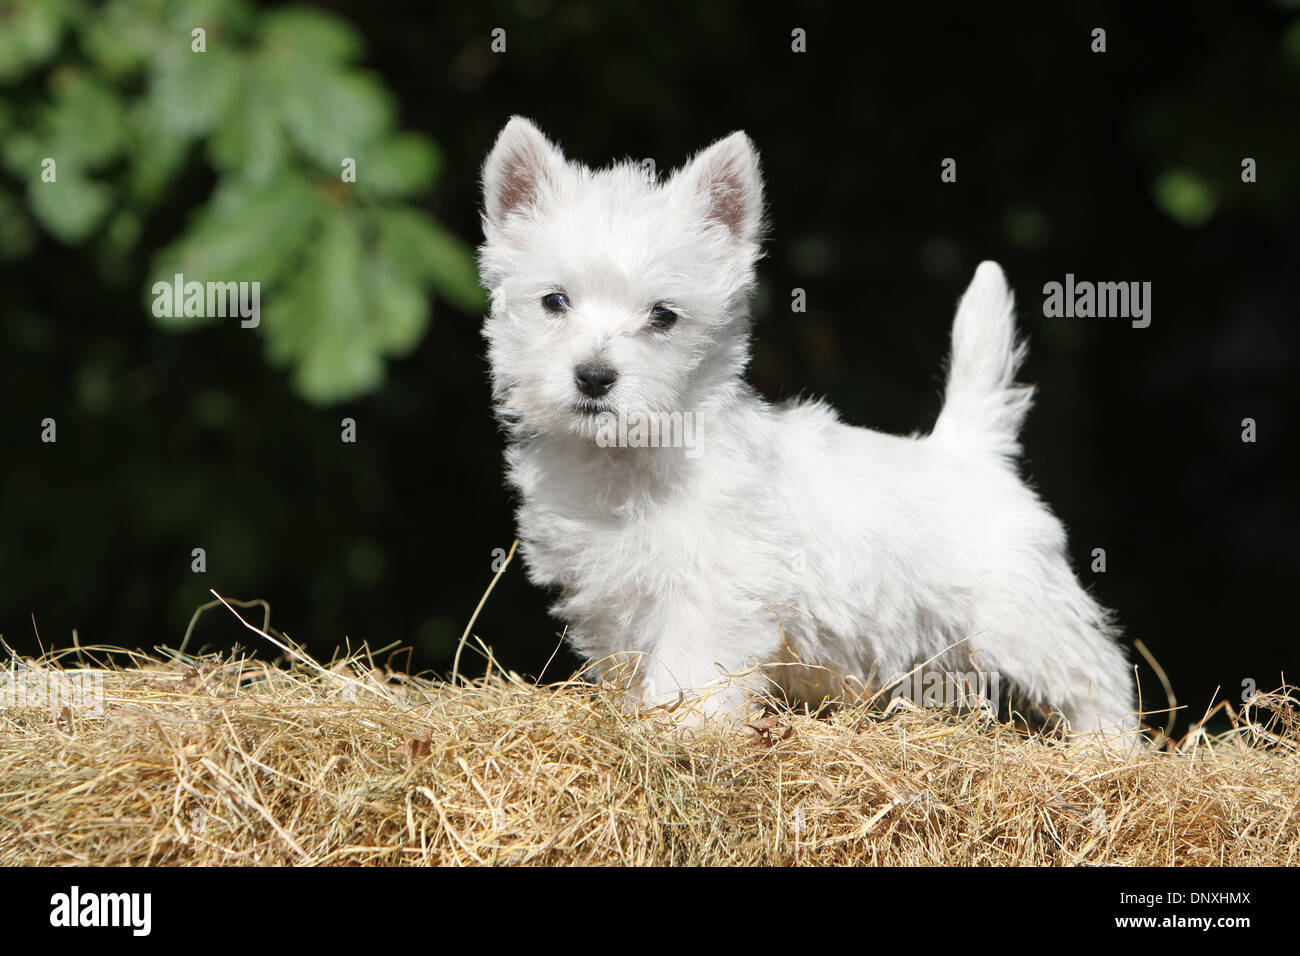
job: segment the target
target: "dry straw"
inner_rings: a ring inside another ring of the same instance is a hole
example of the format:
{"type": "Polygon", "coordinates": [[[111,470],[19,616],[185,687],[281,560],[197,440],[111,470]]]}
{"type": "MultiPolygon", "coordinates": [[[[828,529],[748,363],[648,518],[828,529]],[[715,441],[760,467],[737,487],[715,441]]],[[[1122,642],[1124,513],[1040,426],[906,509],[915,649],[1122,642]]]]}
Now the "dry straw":
{"type": "Polygon", "coordinates": [[[523,864],[1146,865],[1294,865],[1300,861],[1300,704],[1294,689],[1259,695],[1241,713],[1222,703],[1216,710],[1229,728],[1210,735],[1200,723],[1181,740],[1130,753],[1024,734],[976,713],[959,716],[895,705],[887,716],[863,703],[820,717],[780,712],[741,731],[706,730],[690,736],[670,732],[654,716],[626,714],[611,691],[577,680],[537,686],[488,662],[487,677],[456,684],[394,672],[366,651],[322,666],[281,635],[253,628],[282,648],[278,663],[161,650],[152,656],[92,647],[21,662],[10,654],[10,675],[95,675],[103,684],[103,715],[74,708],[0,708],[0,864],[307,865],[523,864]]]}

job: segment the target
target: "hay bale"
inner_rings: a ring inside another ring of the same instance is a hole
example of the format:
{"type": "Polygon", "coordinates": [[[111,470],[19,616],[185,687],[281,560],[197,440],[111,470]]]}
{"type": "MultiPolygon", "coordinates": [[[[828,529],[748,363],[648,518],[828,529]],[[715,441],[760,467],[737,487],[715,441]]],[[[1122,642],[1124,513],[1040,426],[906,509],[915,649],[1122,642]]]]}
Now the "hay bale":
{"type": "Polygon", "coordinates": [[[625,714],[611,691],[574,680],[540,687],[498,670],[478,681],[457,684],[394,673],[363,654],[324,667],[291,647],[291,662],[277,666],[247,658],[163,654],[75,667],[56,656],[8,663],[38,674],[87,675],[102,684],[103,714],[69,708],[0,708],[0,861],[7,865],[843,864],[848,865],[1296,865],[1300,860],[1300,711],[1294,690],[1259,696],[1217,736],[1198,728],[1177,744],[1131,753],[1023,734],[976,714],[944,716],[905,705],[886,717],[862,704],[820,718],[781,712],[741,733],[707,729],[693,736],[670,733],[652,719],[625,714]]]}

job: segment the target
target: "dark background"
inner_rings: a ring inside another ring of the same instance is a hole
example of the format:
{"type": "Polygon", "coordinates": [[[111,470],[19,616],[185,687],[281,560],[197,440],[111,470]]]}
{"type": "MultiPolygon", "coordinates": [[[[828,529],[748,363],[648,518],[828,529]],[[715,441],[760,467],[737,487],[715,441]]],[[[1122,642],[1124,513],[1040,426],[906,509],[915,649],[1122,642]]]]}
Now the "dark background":
{"type": "MultiPolygon", "coordinates": [[[[574,158],[595,166],[621,157],[653,157],[662,172],[732,129],[746,129],[762,154],[773,235],[759,273],[752,380],[768,399],[825,395],[851,423],[899,433],[928,430],[938,410],[952,309],[980,259],[999,260],[1017,292],[1031,354],[1021,378],[1040,387],[1025,435],[1025,471],[1066,524],[1080,576],[1160,661],[1194,717],[1218,694],[1239,701],[1244,679],[1269,690],[1300,671],[1293,611],[1300,561],[1294,467],[1300,169],[1300,11],[1292,4],[1202,8],[1170,3],[1091,5],[1077,9],[871,8],[814,3],[326,3],[365,38],[364,61],[397,97],[401,126],[433,136],[445,155],[445,172],[420,204],[471,245],[479,240],[477,170],[498,129],[515,112],[531,117],[574,158]],[[1152,282],[1152,326],[1134,330],[1125,319],[1043,318],[1041,287],[1070,273],[1087,280],[1152,282]],[[789,313],[791,288],[807,289],[808,313],[789,313]],[[942,158],[957,158],[958,182],[940,183],[942,158]],[[1244,156],[1258,160],[1258,183],[1240,182],[1244,156]],[[1106,548],[1108,572],[1089,572],[1092,548],[1106,548]],[[1107,53],[1089,52],[1093,27],[1107,29],[1107,53]],[[792,28],[807,30],[808,52],[791,53],[792,28]],[[1258,421],[1257,443],[1240,441],[1242,418],[1258,421]],[[492,54],[490,32],[506,29],[507,53],[492,54]],[[1192,198],[1167,183],[1194,181],[1192,198]]],[[[220,322],[183,335],[161,330],[140,303],[150,275],[144,257],[124,263],[115,283],[101,282],[89,251],[46,237],[1,279],[0,636],[19,652],[80,643],[175,647],[207,592],[272,602],[272,623],[325,658],[345,642],[413,645],[413,667],[443,670],[492,573],[493,550],[512,542],[512,505],[501,476],[501,439],[490,413],[479,315],[438,301],[427,335],[366,398],[330,406],[307,403],[263,356],[257,339],[220,322]],[[58,419],[58,444],[41,444],[39,421],[58,419]],[[359,442],[339,442],[341,417],[357,419],[359,442]],[[208,573],[191,573],[190,550],[207,549],[208,573]]],[[[536,676],[555,651],[560,628],[515,565],[503,578],[474,628],[505,667],[536,676]]],[[[212,187],[199,159],[146,223],[144,245],[169,242],[212,187]]],[[[202,617],[190,647],[257,643],[221,608],[202,617]]],[[[1166,700],[1149,667],[1140,665],[1145,700],[1159,708],[1166,700]]],[[[565,677],[577,662],[561,652],[545,676],[565,677]]]]}

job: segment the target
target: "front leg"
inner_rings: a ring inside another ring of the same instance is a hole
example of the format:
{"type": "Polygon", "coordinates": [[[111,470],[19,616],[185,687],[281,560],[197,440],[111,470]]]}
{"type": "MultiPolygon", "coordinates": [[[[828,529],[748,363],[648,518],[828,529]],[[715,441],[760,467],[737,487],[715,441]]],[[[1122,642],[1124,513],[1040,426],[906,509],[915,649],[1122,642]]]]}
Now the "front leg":
{"type": "Polygon", "coordinates": [[[759,668],[770,660],[774,649],[766,645],[775,642],[766,635],[773,630],[773,623],[754,620],[744,615],[719,613],[719,608],[698,606],[681,608],[668,616],[646,654],[638,661],[634,684],[637,704],[646,709],[659,709],[679,726],[699,726],[709,723],[741,725],[756,716],[771,685],[759,668]]]}

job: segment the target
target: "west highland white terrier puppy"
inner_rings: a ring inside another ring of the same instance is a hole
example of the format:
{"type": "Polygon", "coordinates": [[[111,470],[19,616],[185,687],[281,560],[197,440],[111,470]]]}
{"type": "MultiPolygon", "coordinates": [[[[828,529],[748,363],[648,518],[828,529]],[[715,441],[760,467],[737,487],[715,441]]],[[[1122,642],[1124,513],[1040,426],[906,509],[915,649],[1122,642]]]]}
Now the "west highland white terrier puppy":
{"type": "Polygon", "coordinates": [[[508,480],[519,493],[518,534],[530,581],[560,590],[553,612],[567,624],[567,638],[601,675],[630,660],[633,701],[649,707],[683,702],[704,718],[746,717],[751,702],[772,689],[815,706],[844,683],[887,689],[924,669],[995,675],[1017,698],[1062,715],[1075,732],[1121,734],[1135,729],[1133,678],[1109,616],[1079,584],[1069,564],[1063,525],[1017,474],[1018,434],[1033,392],[1012,382],[1025,350],[1016,341],[1012,297],[998,264],[983,262],[956,309],[945,404],[929,436],[896,437],[841,423],[822,402],[766,403],[744,382],[751,328],[748,308],[763,231],[763,189],[756,149],[742,131],[723,138],[660,183],[631,161],[595,171],[570,161],[529,122],[516,116],[502,130],[483,168],[485,238],[478,261],[492,305],[484,327],[497,412],[508,433],[508,480]]]}

